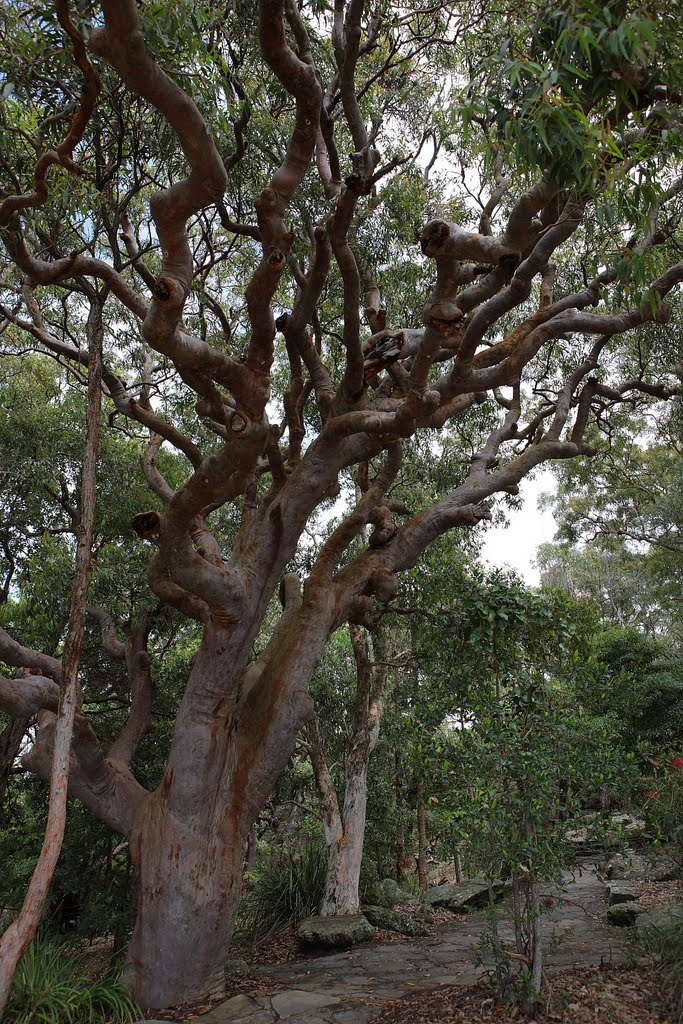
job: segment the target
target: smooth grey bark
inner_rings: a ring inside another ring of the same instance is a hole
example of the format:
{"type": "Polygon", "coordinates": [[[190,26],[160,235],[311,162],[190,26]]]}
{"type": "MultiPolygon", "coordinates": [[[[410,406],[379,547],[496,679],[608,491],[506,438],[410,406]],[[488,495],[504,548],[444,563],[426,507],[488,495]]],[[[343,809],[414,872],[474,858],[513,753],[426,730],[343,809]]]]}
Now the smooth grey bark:
{"type": "Polygon", "coordinates": [[[383,712],[386,681],[386,667],[373,665],[373,646],[370,636],[357,626],[351,626],[350,631],[356,664],[357,680],[355,720],[345,765],[344,796],[341,806],[326,762],[317,719],[313,715],[307,731],[311,759],[320,798],[328,859],[324,894],[320,909],[321,916],[358,914],[360,906],[359,891],[367,808],[367,780],[369,760],[378,740],[383,712]]]}

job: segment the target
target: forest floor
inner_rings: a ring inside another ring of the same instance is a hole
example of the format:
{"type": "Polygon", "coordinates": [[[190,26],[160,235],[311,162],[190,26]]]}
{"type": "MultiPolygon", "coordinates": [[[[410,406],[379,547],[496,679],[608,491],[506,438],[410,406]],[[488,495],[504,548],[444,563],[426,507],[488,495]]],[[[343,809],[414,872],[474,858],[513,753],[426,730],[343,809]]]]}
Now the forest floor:
{"type": "MultiPolygon", "coordinates": [[[[429,937],[410,939],[379,931],[373,941],[333,954],[302,954],[291,929],[232,953],[250,962],[250,973],[230,975],[229,997],[216,1005],[161,1012],[153,1020],[197,1021],[201,1024],[338,1024],[507,1024],[522,1020],[514,1007],[496,1005],[486,978],[492,959],[479,953],[479,944],[488,927],[486,914],[453,915],[443,912],[432,922],[429,937]]],[[[607,894],[594,866],[585,864],[577,874],[568,876],[562,889],[549,887],[545,895],[548,912],[543,916],[548,997],[534,1018],[538,1024],[657,1024],[668,1021],[660,983],[652,970],[627,963],[628,930],[606,925],[607,894]]],[[[651,905],[683,898],[683,883],[656,883],[645,886],[640,900],[651,905]]],[[[500,933],[509,947],[513,934],[504,922],[500,933]]]]}

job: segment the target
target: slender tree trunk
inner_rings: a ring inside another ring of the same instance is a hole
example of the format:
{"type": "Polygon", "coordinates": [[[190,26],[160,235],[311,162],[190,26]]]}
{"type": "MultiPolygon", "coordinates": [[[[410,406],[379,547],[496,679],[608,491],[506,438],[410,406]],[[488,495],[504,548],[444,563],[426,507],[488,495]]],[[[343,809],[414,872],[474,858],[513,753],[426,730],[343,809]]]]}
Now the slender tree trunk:
{"type": "Polygon", "coordinates": [[[395,868],[396,880],[399,885],[403,883],[405,874],[405,833],[403,819],[403,787],[401,771],[401,756],[399,748],[395,748],[395,784],[396,830],[396,864],[395,868]]]}
{"type": "Polygon", "coordinates": [[[528,966],[527,971],[529,976],[530,990],[524,997],[522,1008],[525,1014],[529,1017],[536,1016],[540,1003],[540,996],[543,980],[543,945],[542,926],[537,881],[525,880],[524,886],[525,892],[525,913],[527,928],[527,950],[528,966]]]}
{"type": "Polygon", "coordinates": [[[359,887],[364,841],[367,801],[367,768],[351,774],[347,773],[342,817],[344,829],[339,840],[328,847],[328,862],[325,891],[319,912],[324,915],[345,914],[357,914],[360,908],[359,887]]]}
{"type": "Polygon", "coordinates": [[[50,783],[49,809],[44,842],[19,917],[7,928],[0,941],[0,1018],[6,1006],[12,981],[18,964],[35,936],[41,920],[62,844],[66,822],[67,798],[72,737],[77,709],[80,702],[79,665],[85,632],[86,604],[95,528],[97,468],[101,403],[102,343],[102,306],[96,299],[92,303],[88,320],[89,366],[86,436],[81,483],[81,492],[74,581],[72,591],[70,619],[63,659],[63,676],[58,708],[50,783]]]}
{"type": "Polygon", "coordinates": [[[461,854],[461,844],[455,843],[453,853],[454,867],[456,883],[461,884],[463,876],[461,854]]]}
{"type": "Polygon", "coordinates": [[[418,835],[418,880],[419,890],[423,900],[426,895],[427,889],[427,838],[425,808],[425,799],[424,782],[420,778],[417,783],[417,813],[418,835]]]}
{"type": "Polygon", "coordinates": [[[356,712],[350,750],[346,761],[344,801],[341,807],[326,763],[317,720],[313,715],[308,728],[310,752],[321,803],[328,857],[325,892],[320,909],[322,915],[357,914],[360,907],[359,887],[364,843],[367,805],[367,775],[370,756],[377,742],[382,718],[386,673],[385,666],[374,666],[372,644],[369,636],[357,626],[351,626],[350,630],[357,670],[356,712]]]}
{"type": "Polygon", "coordinates": [[[245,872],[253,872],[256,867],[258,858],[258,846],[256,830],[252,827],[249,833],[247,843],[247,849],[245,865],[245,872]]]}

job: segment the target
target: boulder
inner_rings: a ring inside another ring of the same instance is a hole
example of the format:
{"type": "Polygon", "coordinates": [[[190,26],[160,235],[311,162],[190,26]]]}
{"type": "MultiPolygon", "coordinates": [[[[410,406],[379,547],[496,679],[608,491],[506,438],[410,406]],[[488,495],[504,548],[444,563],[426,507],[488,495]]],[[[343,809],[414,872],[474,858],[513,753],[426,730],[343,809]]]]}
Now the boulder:
{"type": "Polygon", "coordinates": [[[588,841],[588,829],[581,826],[580,828],[568,830],[565,834],[565,840],[572,845],[579,846],[585,845],[588,841]]]}
{"type": "Polygon", "coordinates": [[[351,915],[313,916],[303,920],[298,926],[297,935],[300,941],[307,947],[324,948],[345,948],[372,938],[375,930],[363,914],[351,915]]]}
{"type": "Polygon", "coordinates": [[[229,959],[225,965],[225,972],[229,974],[244,973],[249,973],[249,966],[245,960],[241,959],[229,959]]]}
{"type": "MultiPolygon", "coordinates": [[[[431,889],[427,892],[426,901],[430,906],[444,908],[460,914],[489,904],[489,883],[481,879],[471,879],[462,883],[456,884],[444,884],[431,889]]],[[[492,886],[496,900],[507,888],[506,884],[496,881],[492,886]]]]}
{"type": "Polygon", "coordinates": [[[653,907],[638,916],[635,923],[636,931],[639,937],[646,936],[648,932],[657,934],[668,930],[672,928],[683,929],[683,903],[677,902],[653,907]]]}
{"type": "Polygon", "coordinates": [[[606,819],[593,814],[582,816],[585,824],[569,830],[564,834],[567,842],[575,846],[589,846],[596,849],[611,848],[621,843],[624,839],[631,840],[641,837],[647,832],[647,826],[645,822],[626,813],[617,813],[611,815],[606,819]]]}
{"type": "Polygon", "coordinates": [[[418,905],[419,899],[401,888],[394,879],[388,878],[380,881],[378,903],[387,908],[392,908],[398,905],[418,905]]]}
{"type": "Polygon", "coordinates": [[[629,927],[633,926],[639,916],[645,913],[645,908],[636,902],[620,902],[608,907],[607,914],[607,920],[610,925],[621,927],[629,927]]]}
{"type": "Polygon", "coordinates": [[[607,876],[615,880],[630,879],[636,879],[653,882],[674,880],[679,876],[680,870],[676,861],[665,853],[638,854],[631,850],[627,850],[622,854],[618,854],[609,861],[606,867],[607,876]]]}
{"type": "Polygon", "coordinates": [[[364,909],[364,914],[371,925],[412,937],[426,936],[428,933],[424,925],[407,914],[380,906],[370,906],[364,909]]]}
{"type": "Polygon", "coordinates": [[[621,904],[637,900],[637,894],[633,886],[626,881],[620,880],[613,880],[605,883],[608,895],[608,902],[610,906],[621,904]]]}
{"type": "Polygon", "coordinates": [[[643,835],[647,832],[647,826],[646,822],[627,813],[610,814],[609,823],[609,829],[631,837],[635,837],[643,835]]]}

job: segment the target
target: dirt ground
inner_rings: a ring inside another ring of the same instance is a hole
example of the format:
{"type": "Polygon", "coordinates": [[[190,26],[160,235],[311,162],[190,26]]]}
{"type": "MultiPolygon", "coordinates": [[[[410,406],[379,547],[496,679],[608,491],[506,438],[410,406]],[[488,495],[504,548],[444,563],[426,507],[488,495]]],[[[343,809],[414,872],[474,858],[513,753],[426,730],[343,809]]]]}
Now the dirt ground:
{"type": "MultiPolygon", "coordinates": [[[[550,981],[549,990],[544,1003],[533,1018],[536,1024],[675,1024],[668,1016],[659,980],[649,967],[593,967],[555,973],[550,981]]],[[[521,1024],[524,1019],[517,1008],[497,1005],[488,986],[480,983],[468,989],[448,987],[436,992],[406,997],[386,1004],[379,1016],[374,1019],[374,1024],[514,1024],[521,1024]]]]}

